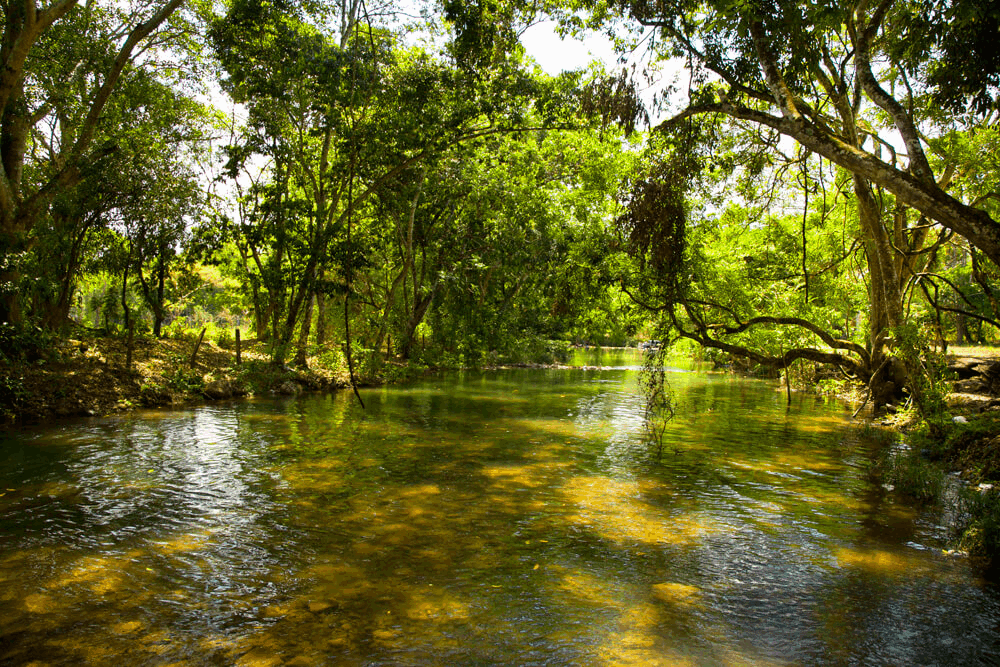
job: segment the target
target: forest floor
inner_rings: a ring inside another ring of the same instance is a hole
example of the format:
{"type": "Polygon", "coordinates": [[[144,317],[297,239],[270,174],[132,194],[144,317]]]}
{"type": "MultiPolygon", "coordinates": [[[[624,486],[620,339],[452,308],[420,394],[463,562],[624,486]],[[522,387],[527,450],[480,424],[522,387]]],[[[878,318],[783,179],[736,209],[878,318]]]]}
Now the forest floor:
{"type": "Polygon", "coordinates": [[[0,421],[8,424],[37,422],[48,418],[104,415],[145,407],[165,407],[265,393],[295,394],[304,391],[327,390],[350,386],[345,372],[325,370],[312,362],[308,370],[274,366],[260,343],[244,342],[241,346],[241,363],[237,364],[235,345],[220,346],[207,338],[202,341],[195,356],[196,337],[160,338],[137,336],[134,342],[131,369],[127,369],[127,346],[122,338],[97,335],[85,330],[77,330],[73,338],[57,339],[35,349],[28,349],[18,361],[5,361],[0,356],[0,421]]]}

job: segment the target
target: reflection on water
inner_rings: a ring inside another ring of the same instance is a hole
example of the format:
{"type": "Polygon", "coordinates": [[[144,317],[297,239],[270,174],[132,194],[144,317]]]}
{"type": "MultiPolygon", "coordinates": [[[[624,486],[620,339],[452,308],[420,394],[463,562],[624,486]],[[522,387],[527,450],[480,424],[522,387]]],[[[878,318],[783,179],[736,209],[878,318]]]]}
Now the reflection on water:
{"type": "Polygon", "coordinates": [[[645,443],[633,355],[581,365],[589,368],[468,373],[366,392],[363,411],[349,394],[260,401],[81,423],[2,436],[0,459],[0,664],[354,665],[533,664],[625,665],[630,664],[979,664],[1000,661],[998,592],[972,575],[966,562],[944,556],[940,510],[903,506],[866,480],[868,448],[838,405],[801,395],[789,411],[773,385],[718,375],[672,373],[678,409],[661,459],[645,443]]]}

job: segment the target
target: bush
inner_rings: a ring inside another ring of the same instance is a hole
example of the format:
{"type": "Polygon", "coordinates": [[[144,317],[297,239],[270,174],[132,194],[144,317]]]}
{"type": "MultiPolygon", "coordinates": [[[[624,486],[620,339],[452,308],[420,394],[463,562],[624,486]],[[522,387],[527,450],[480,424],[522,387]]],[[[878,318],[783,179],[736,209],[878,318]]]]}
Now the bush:
{"type": "Polygon", "coordinates": [[[316,356],[316,360],[319,366],[324,369],[335,372],[347,369],[347,365],[346,358],[343,352],[340,348],[327,348],[320,351],[316,356]]]}
{"type": "Polygon", "coordinates": [[[9,375],[5,377],[0,377],[0,410],[5,417],[9,419],[15,418],[19,413],[24,400],[28,397],[28,392],[23,381],[23,377],[9,375]]]}
{"type": "Polygon", "coordinates": [[[17,325],[4,322],[0,324],[0,359],[12,362],[27,361],[31,362],[43,358],[56,347],[56,337],[54,333],[32,325],[17,325]]]}
{"type": "Polygon", "coordinates": [[[874,458],[869,473],[872,480],[899,495],[918,502],[925,503],[934,502],[939,498],[944,482],[944,471],[926,458],[923,452],[900,442],[889,444],[884,441],[886,436],[882,436],[883,445],[874,458]]]}
{"type": "Polygon", "coordinates": [[[963,507],[966,513],[966,519],[961,530],[960,546],[978,566],[994,573],[1000,568],[1000,508],[1000,490],[990,485],[983,488],[969,488],[963,494],[963,507]]]}
{"type": "Polygon", "coordinates": [[[202,376],[198,371],[189,367],[186,359],[182,357],[178,356],[175,361],[172,370],[165,375],[166,384],[169,389],[181,393],[195,393],[200,392],[204,384],[202,376]]]}

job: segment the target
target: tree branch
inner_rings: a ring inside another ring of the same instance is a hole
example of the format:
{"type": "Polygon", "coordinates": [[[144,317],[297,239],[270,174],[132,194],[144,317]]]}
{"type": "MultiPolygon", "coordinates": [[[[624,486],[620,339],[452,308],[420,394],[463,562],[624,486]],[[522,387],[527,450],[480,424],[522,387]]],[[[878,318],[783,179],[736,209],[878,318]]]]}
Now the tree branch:
{"type": "Polygon", "coordinates": [[[658,130],[666,129],[687,118],[702,114],[719,113],[736,119],[754,122],[771,128],[797,141],[803,146],[860,177],[893,193],[902,202],[965,237],[1000,267],[1000,225],[985,211],[967,205],[949,195],[932,181],[926,182],[887,163],[865,151],[852,145],[839,136],[822,130],[799,115],[793,118],[778,116],[727,101],[693,105],[657,126],[658,130]]]}

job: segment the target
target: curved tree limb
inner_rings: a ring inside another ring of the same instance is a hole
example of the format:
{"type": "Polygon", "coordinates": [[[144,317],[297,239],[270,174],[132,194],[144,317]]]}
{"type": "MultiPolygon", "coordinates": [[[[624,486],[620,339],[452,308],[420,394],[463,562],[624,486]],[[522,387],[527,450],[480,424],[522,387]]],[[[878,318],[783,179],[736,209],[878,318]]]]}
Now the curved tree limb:
{"type": "MultiPolygon", "coordinates": [[[[736,326],[718,325],[703,325],[706,332],[717,332],[727,335],[734,335],[746,331],[754,326],[769,324],[775,325],[794,326],[805,329],[815,335],[831,348],[850,351],[859,356],[865,364],[871,363],[870,354],[867,349],[860,345],[851,341],[836,338],[814,323],[800,317],[758,316],[742,322],[736,326]]],[[[691,303],[721,307],[706,302],[691,300],[691,303]]],[[[724,308],[727,312],[732,313],[730,309],[724,308]]]]}
{"type": "Polygon", "coordinates": [[[702,114],[719,113],[735,119],[751,121],[773,129],[858,176],[894,194],[900,201],[966,238],[1000,267],[1000,225],[985,211],[967,205],[956,199],[932,182],[926,182],[881,160],[875,156],[852,145],[836,134],[822,131],[800,114],[794,117],[781,117],[762,111],[727,101],[693,105],[659,125],[657,129],[667,129],[687,118],[702,114]]]}
{"type": "MultiPolygon", "coordinates": [[[[704,330],[697,332],[686,330],[677,319],[675,315],[672,315],[674,327],[682,337],[692,340],[705,347],[721,350],[735,356],[741,357],[772,368],[783,368],[800,359],[833,365],[847,370],[856,376],[866,376],[867,362],[861,363],[851,357],[833,352],[827,352],[813,348],[797,348],[789,350],[778,356],[768,355],[743,346],[732,344],[712,337],[704,330]]],[[[686,312],[691,315],[689,309],[685,307],[686,312]]]]}
{"type": "Polygon", "coordinates": [[[856,43],[855,69],[860,83],[867,96],[878,106],[890,115],[906,147],[909,160],[909,169],[913,176],[924,182],[935,182],[934,176],[922,146],[920,136],[911,114],[893,97],[883,89],[873,73],[871,63],[871,45],[889,9],[896,0],[883,0],[875,10],[867,25],[858,35],[856,43]]]}

